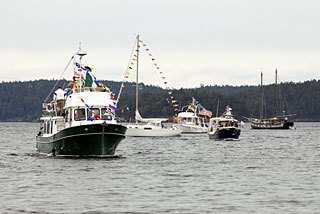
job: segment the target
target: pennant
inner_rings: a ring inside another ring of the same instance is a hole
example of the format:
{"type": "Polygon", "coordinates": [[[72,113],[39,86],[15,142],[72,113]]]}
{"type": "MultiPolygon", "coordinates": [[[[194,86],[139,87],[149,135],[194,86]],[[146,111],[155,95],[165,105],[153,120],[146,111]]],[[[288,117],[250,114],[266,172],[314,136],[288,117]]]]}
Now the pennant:
{"type": "Polygon", "coordinates": [[[90,112],[91,112],[94,110],[90,107],[89,106],[80,96],[79,99],[83,102],[90,112]]]}
{"type": "Polygon", "coordinates": [[[75,83],[72,81],[70,81],[67,86],[70,86],[75,83]]]}
{"type": "Polygon", "coordinates": [[[132,69],[132,67],[129,67],[129,69],[132,69]]]}
{"type": "Polygon", "coordinates": [[[102,89],[103,87],[106,91],[107,92],[111,92],[111,90],[103,84],[102,85],[102,89]]]}
{"type": "Polygon", "coordinates": [[[111,108],[113,110],[117,110],[119,109],[115,106],[111,106],[113,105],[109,104],[109,108],[111,108]]]}

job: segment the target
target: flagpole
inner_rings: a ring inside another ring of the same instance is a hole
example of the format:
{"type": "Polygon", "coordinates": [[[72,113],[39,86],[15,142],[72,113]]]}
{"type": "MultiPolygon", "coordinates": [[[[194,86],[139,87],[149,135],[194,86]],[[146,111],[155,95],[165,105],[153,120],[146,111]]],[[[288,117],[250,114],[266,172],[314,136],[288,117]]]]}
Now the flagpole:
{"type": "MultiPolygon", "coordinates": [[[[139,87],[138,76],[139,72],[138,74],[139,62],[139,33],[137,36],[137,44],[136,42],[137,50],[136,48],[137,55],[136,70],[136,108],[135,115],[137,114],[138,110],[139,93],[139,87]]],[[[136,121],[136,125],[138,123],[137,119],[136,121]]]]}

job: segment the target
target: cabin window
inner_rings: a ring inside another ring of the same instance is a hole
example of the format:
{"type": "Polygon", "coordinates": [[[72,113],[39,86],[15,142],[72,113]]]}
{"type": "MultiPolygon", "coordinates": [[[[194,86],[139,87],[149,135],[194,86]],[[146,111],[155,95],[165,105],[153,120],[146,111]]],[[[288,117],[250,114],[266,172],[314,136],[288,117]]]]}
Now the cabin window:
{"type": "Polygon", "coordinates": [[[49,134],[50,130],[50,122],[48,120],[47,125],[47,134],[49,134]]]}
{"type": "Polygon", "coordinates": [[[69,121],[72,121],[72,110],[70,108],[69,113],[69,121]]]}
{"type": "Polygon", "coordinates": [[[101,118],[104,120],[112,120],[112,115],[113,115],[111,110],[108,108],[102,108],[101,111],[101,118]]]}
{"type": "Polygon", "coordinates": [[[65,120],[67,122],[69,122],[69,118],[70,120],[69,115],[69,110],[66,111],[65,120]]]}
{"type": "Polygon", "coordinates": [[[90,119],[100,119],[100,109],[98,108],[91,108],[92,110],[91,112],[88,108],[87,111],[87,118],[90,119]]]}
{"type": "Polygon", "coordinates": [[[82,109],[75,109],[74,112],[74,120],[77,121],[85,120],[86,116],[85,118],[85,109],[81,108],[82,109]]]}
{"type": "Polygon", "coordinates": [[[50,128],[50,134],[54,133],[53,132],[53,121],[51,121],[50,128]]]}
{"type": "Polygon", "coordinates": [[[45,121],[43,127],[43,133],[46,134],[47,130],[47,126],[45,121]]]}

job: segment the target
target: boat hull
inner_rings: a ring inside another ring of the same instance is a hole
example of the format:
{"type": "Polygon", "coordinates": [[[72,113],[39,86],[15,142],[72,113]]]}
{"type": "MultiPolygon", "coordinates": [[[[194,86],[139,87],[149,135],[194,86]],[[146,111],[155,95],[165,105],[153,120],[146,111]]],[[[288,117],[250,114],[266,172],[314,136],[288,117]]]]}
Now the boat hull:
{"type": "Polygon", "coordinates": [[[289,129],[293,127],[294,125],[294,123],[292,122],[285,122],[277,125],[271,124],[252,123],[251,124],[251,128],[254,129],[289,129]]]}
{"type": "Polygon", "coordinates": [[[78,126],[67,128],[51,136],[46,137],[42,136],[36,136],[36,147],[39,153],[50,154],[58,156],[105,156],[114,155],[117,147],[121,140],[125,139],[126,127],[121,125],[115,124],[92,124],[86,125],[78,126]]]}
{"type": "Polygon", "coordinates": [[[213,132],[209,132],[209,138],[212,139],[238,139],[240,135],[241,131],[240,129],[232,128],[227,128],[225,129],[219,129],[213,132]]]}
{"type": "Polygon", "coordinates": [[[126,136],[133,137],[176,137],[181,135],[181,131],[177,129],[156,127],[151,126],[137,125],[128,125],[127,128],[126,136]]]}
{"type": "Polygon", "coordinates": [[[181,130],[182,135],[183,134],[187,134],[206,133],[207,131],[207,127],[202,127],[193,125],[179,124],[174,124],[174,128],[175,127],[180,130],[181,130]]]}

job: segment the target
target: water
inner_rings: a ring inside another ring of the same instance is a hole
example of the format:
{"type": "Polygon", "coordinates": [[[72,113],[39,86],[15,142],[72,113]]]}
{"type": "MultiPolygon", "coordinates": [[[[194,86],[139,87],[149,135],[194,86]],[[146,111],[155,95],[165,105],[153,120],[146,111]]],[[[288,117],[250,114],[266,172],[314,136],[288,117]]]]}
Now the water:
{"type": "Polygon", "coordinates": [[[29,123],[0,123],[0,213],[167,213],[320,213],[320,123],[296,123],[297,130],[252,130],[245,126],[239,141],[217,141],[209,140],[207,135],[186,135],[179,138],[128,138],[120,143],[117,153],[121,157],[109,159],[68,159],[40,156],[35,153],[35,136],[38,131],[39,124],[29,123]]]}

